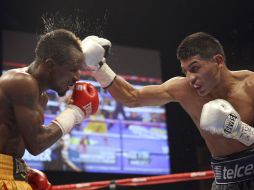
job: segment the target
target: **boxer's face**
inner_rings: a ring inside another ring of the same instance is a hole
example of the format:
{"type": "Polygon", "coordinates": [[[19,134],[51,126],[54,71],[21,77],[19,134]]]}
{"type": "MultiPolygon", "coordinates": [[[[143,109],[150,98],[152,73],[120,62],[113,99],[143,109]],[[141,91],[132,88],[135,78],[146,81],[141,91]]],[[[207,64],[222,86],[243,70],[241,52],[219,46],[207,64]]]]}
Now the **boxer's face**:
{"type": "Polygon", "coordinates": [[[215,87],[219,82],[220,77],[219,76],[219,65],[213,60],[205,60],[200,58],[200,56],[196,55],[181,61],[181,64],[182,70],[186,77],[186,79],[191,87],[196,90],[196,91],[200,96],[204,96],[210,93],[215,87]]]}
{"type": "Polygon", "coordinates": [[[70,87],[74,85],[76,81],[80,79],[80,70],[82,66],[84,60],[81,54],[80,57],[74,57],[66,61],[64,64],[60,65],[56,64],[54,67],[50,76],[52,76],[51,79],[51,88],[57,92],[59,96],[64,96],[67,91],[68,91],[70,87]]]}

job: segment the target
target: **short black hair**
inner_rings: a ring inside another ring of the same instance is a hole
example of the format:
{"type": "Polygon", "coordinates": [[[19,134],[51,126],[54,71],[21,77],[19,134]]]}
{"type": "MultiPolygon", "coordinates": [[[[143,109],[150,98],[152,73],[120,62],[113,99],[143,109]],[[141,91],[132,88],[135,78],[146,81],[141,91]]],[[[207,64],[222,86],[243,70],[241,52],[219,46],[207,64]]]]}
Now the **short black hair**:
{"type": "Polygon", "coordinates": [[[203,59],[207,59],[207,60],[211,59],[214,55],[219,54],[221,54],[224,58],[226,60],[225,54],[223,48],[221,44],[216,38],[211,35],[204,32],[198,32],[188,36],[182,40],[177,49],[177,59],[179,60],[183,60],[188,58],[192,56],[198,55],[203,59]]]}
{"type": "Polygon", "coordinates": [[[41,36],[38,42],[35,50],[36,60],[38,60],[42,61],[48,59],[46,58],[51,58],[55,60],[57,64],[62,64],[66,62],[70,57],[70,48],[75,48],[79,51],[82,52],[81,44],[80,40],[75,34],[70,31],[63,29],[56,29],[41,36]]]}

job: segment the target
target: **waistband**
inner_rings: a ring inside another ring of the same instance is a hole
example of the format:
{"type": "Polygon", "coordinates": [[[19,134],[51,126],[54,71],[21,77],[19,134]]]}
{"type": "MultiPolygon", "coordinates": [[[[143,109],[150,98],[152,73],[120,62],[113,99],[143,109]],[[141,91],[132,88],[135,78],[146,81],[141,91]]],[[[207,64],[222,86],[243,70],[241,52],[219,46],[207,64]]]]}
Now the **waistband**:
{"type": "Polygon", "coordinates": [[[0,154],[0,179],[9,180],[17,180],[26,181],[27,177],[27,166],[23,160],[19,158],[15,158],[11,156],[2,154],[0,154]]]}
{"type": "Polygon", "coordinates": [[[212,168],[214,172],[216,185],[217,184],[226,184],[235,183],[248,180],[254,179],[254,149],[251,148],[240,152],[239,153],[235,153],[228,156],[222,157],[216,157],[212,158],[211,163],[212,168]]]}

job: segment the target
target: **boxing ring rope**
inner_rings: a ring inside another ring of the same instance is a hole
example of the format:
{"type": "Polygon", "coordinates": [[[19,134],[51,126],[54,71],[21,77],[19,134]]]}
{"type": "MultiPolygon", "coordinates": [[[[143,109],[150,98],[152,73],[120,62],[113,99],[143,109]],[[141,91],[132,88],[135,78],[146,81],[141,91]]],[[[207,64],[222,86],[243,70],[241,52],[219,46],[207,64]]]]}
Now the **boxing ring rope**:
{"type": "Polygon", "coordinates": [[[139,186],[152,185],[159,184],[172,183],[188,181],[199,180],[213,179],[214,175],[213,171],[209,170],[205,171],[200,171],[196,172],[182,173],[166,175],[154,176],[146,177],[130,178],[115,180],[110,180],[93,182],[81,183],[74,184],[58,185],[54,185],[51,190],[94,190],[118,185],[123,186],[139,186]]]}

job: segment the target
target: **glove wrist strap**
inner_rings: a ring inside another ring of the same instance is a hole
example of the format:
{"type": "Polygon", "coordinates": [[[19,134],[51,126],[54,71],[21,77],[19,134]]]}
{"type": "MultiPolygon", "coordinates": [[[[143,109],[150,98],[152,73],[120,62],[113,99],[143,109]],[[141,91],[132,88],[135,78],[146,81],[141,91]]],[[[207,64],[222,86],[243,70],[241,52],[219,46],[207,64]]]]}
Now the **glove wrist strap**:
{"type": "Polygon", "coordinates": [[[239,141],[247,146],[249,146],[253,144],[254,142],[254,128],[243,122],[239,122],[240,127],[238,128],[240,129],[238,133],[237,138],[239,141]]]}
{"type": "Polygon", "coordinates": [[[115,72],[105,63],[103,63],[99,69],[94,73],[93,74],[93,75],[95,78],[100,84],[103,88],[106,88],[111,85],[116,76],[115,72]]]}
{"type": "Polygon", "coordinates": [[[63,134],[63,136],[68,133],[75,125],[82,122],[86,116],[85,115],[83,111],[78,107],[74,105],[68,105],[68,107],[53,120],[52,123],[56,124],[61,130],[63,134]]]}

